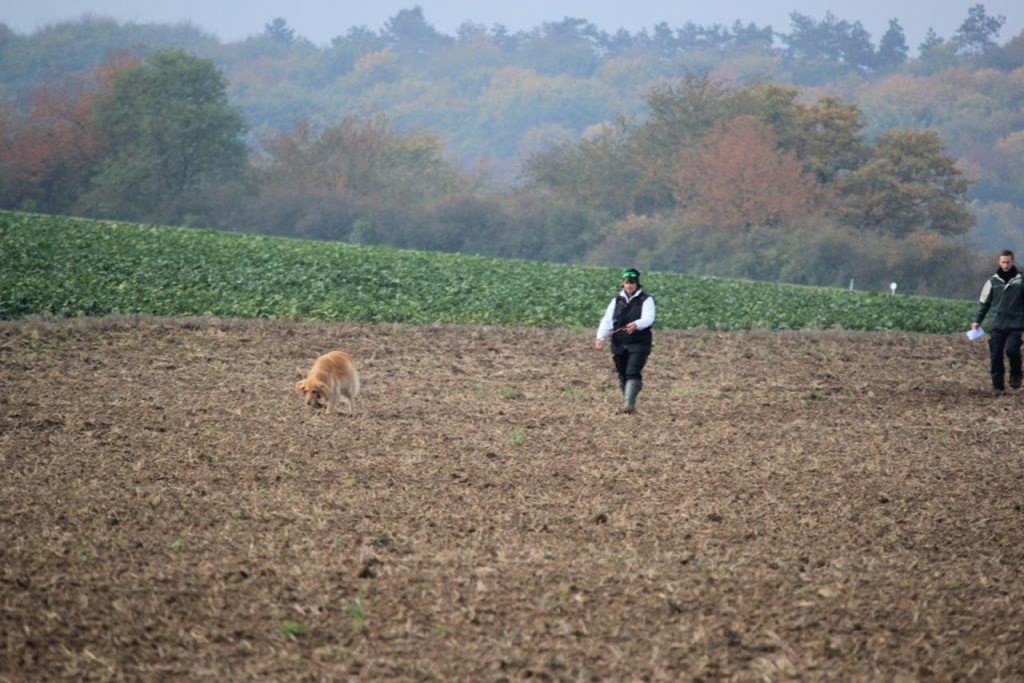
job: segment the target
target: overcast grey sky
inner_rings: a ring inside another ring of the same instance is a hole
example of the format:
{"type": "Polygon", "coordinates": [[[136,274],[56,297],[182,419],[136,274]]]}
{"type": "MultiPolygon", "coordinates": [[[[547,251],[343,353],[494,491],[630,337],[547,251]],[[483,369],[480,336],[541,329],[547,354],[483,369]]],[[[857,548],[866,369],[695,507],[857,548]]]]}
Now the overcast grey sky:
{"type": "MultiPolygon", "coordinates": [[[[172,23],[186,21],[229,42],[260,33],[273,18],[282,17],[295,32],[321,46],[356,25],[378,30],[400,10],[421,6],[428,22],[441,32],[453,35],[460,24],[469,21],[489,27],[500,23],[514,32],[569,17],[586,19],[610,33],[622,28],[634,32],[664,21],[675,29],[690,21],[703,26],[719,23],[731,25],[736,19],[786,32],[790,29],[789,13],[795,11],[821,21],[827,11],[848,22],[861,21],[876,45],[892,17],[898,19],[905,32],[910,49],[914,52],[930,26],[944,39],[952,36],[977,0],[862,0],[853,3],[836,0],[653,0],[516,0],[512,2],[485,3],[478,0],[111,0],[0,0],[0,20],[20,33],[29,33],[55,22],[78,19],[87,14],[142,23],[172,23]]],[[[989,16],[1004,15],[1007,20],[998,40],[1003,43],[1024,30],[1024,0],[982,0],[989,16]]]]}

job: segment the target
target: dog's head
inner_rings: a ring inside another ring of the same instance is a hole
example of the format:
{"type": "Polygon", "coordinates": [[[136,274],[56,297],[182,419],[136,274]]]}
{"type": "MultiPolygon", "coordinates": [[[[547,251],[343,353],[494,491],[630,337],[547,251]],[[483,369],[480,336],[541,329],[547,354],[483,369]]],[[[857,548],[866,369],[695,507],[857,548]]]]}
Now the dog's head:
{"type": "Polygon", "coordinates": [[[326,404],[326,387],[323,382],[315,380],[306,379],[298,382],[296,385],[296,390],[303,394],[306,405],[316,408],[323,408],[326,404]]]}

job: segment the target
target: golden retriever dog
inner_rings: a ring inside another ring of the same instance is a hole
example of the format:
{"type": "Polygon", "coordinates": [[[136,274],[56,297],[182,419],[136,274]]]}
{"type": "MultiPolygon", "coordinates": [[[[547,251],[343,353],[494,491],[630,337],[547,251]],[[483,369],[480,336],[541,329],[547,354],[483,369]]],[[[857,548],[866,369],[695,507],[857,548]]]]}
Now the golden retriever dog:
{"type": "Polygon", "coordinates": [[[346,403],[350,413],[354,411],[354,402],[360,391],[360,381],[358,373],[352,360],[346,352],[341,350],[335,350],[318,357],[305,379],[297,382],[295,389],[304,395],[306,404],[315,408],[322,408],[325,414],[338,411],[342,402],[346,403]]]}

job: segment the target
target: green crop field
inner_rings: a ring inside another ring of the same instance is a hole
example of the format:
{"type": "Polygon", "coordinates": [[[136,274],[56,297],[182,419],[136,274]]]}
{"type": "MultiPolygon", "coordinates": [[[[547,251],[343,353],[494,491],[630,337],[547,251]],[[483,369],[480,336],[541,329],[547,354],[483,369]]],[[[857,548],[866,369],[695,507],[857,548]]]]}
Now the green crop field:
{"type": "MultiPolygon", "coordinates": [[[[258,317],[385,322],[582,327],[595,326],[618,285],[617,269],[575,266],[179,228],[149,226],[0,211],[0,320],[40,315],[73,316],[119,315],[258,317]]],[[[661,328],[898,330],[946,334],[965,329],[975,311],[973,302],[688,276],[653,271],[644,277],[644,286],[656,296],[658,323],[661,328]]]]}

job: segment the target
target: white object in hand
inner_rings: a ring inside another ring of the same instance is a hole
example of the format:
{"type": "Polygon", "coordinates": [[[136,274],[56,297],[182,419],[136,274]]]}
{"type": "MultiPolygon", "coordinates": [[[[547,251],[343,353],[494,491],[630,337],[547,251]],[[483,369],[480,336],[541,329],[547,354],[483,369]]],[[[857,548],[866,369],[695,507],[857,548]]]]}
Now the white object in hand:
{"type": "Polygon", "coordinates": [[[985,332],[981,327],[967,331],[966,335],[969,340],[974,341],[980,340],[984,336],[985,332]]]}

